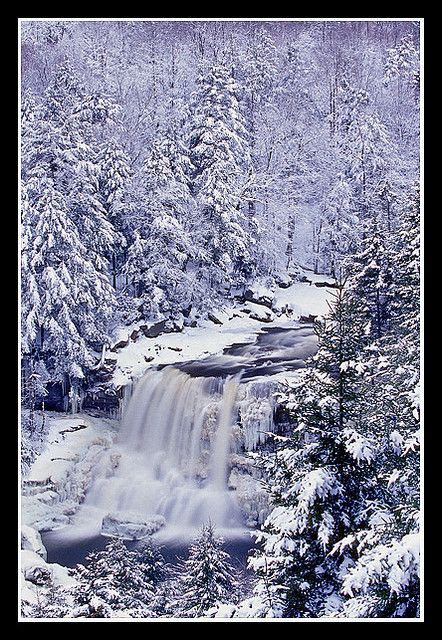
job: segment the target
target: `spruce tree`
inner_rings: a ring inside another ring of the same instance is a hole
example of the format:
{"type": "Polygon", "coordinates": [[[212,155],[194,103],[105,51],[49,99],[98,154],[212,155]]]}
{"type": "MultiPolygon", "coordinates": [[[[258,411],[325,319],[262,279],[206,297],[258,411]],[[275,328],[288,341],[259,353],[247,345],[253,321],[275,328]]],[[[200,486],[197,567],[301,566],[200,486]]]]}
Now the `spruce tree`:
{"type": "Polygon", "coordinates": [[[153,594],[153,586],[145,579],[135,551],[130,551],[120,539],[111,539],[103,551],[92,552],[87,556],[85,565],[78,565],[72,572],[74,578],[78,581],[78,585],[73,591],[75,604],[80,607],[80,612],[87,617],[95,617],[103,611],[134,610],[144,609],[145,615],[148,615],[145,603],[153,594]]]}
{"type": "Polygon", "coordinates": [[[370,378],[365,413],[378,433],[380,456],[378,477],[379,497],[377,503],[370,506],[371,515],[368,527],[343,541],[336,549],[336,553],[345,553],[346,549],[357,546],[358,552],[356,562],[343,577],[342,589],[346,599],[341,616],[366,617],[416,617],[419,613],[419,444],[419,310],[419,190],[415,187],[404,200],[399,229],[392,247],[392,293],[390,330],[372,350],[365,363],[370,378]]]}
{"type": "Polygon", "coordinates": [[[200,74],[198,81],[198,90],[194,99],[195,105],[194,125],[190,140],[190,158],[194,168],[192,179],[193,191],[201,216],[195,236],[202,249],[200,259],[199,278],[204,280],[216,293],[224,290],[234,281],[248,275],[250,268],[250,246],[242,204],[246,196],[247,184],[250,171],[250,157],[245,141],[246,133],[236,94],[237,87],[226,66],[212,66],[206,74],[200,74]]]}
{"type": "Polygon", "coordinates": [[[183,616],[198,617],[204,616],[210,608],[217,604],[229,602],[236,587],[236,578],[229,560],[229,554],[222,549],[222,539],[216,537],[213,525],[209,523],[202,527],[198,537],[191,546],[189,552],[189,558],[183,563],[180,580],[181,589],[180,608],[183,616]]]}
{"type": "Polygon", "coordinates": [[[366,343],[363,331],[364,319],[359,303],[353,299],[342,284],[326,320],[318,326],[319,350],[312,360],[312,367],[301,376],[290,392],[288,402],[293,422],[293,435],[283,440],[274,457],[264,457],[264,466],[269,490],[275,505],[257,538],[261,547],[249,561],[259,577],[255,592],[264,605],[260,614],[281,617],[319,617],[327,600],[338,588],[340,564],[328,555],[335,543],[348,533],[361,516],[365,502],[373,494],[374,488],[370,480],[366,481],[367,470],[373,462],[375,450],[371,434],[367,433],[358,405],[360,390],[360,373],[355,365],[357,357],[366,343]]]}

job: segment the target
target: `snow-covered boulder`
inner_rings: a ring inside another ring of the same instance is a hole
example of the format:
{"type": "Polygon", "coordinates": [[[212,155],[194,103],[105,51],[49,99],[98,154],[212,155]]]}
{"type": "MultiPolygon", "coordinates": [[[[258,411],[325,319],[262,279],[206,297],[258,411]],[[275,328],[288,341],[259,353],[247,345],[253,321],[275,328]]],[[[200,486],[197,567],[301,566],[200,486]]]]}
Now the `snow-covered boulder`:
{"type": "Polygon", "coordinates": [[[113,337],[113,341],[111,346],[110,351],[115,352],[125,347],[129,344],[130,339],[129,335],[131,330],[125,327],[119,327],[115,333],[113,337]]]}
{"type": "Polygon", "coordinates": [[[106,515],[102,520],[101,533],[106,536],[121,538],[125,540],[140,540],[153,534],[166,524],[163,516],[156,515],[148,519],[135,513],[123,512],[121,513],[111,513],[106,515]]]}
{"type": "Polygon", "coordinates": [[[261,322],[272,322],[275,317],[273,311],[265,306],[252,302],[248,302],[245,307],[245,311],[248,313],[250,318],[257,320],[261,322]]]}
{"type": "Polygon", "coordinates": [[[30,550],[21,550],[21,569],[25,580],[39,586],[47,584],[51,580],[52,574],[50,567],[43,558],[34,551],[30,550]]]}
{"type": "Polygon", "coordinates": [[[254,285],[246,289],[244,293],[244,300],[252,302],[259,305],[263,305],[271,309],[274,298],[274,293],[267,287],[259,285],[254,285]]]}
{"type": "Polygon", "coordinates": [[[46,561],[47,559],[47,553],[46,549],[43,544],[40,534],[37,530],[27,525],[22,525],[21,532],[21,549],[26,550],[33,551],[46,561]]]}
{"type": "Polygon", "coordinates": [[[161,320],[149,326],[145,325],[141,325],[140,328],[143,332],[145,337],[152,338],[156,338],[167,330],[166,324],[166,320],[161,320]]]}
{"type": "Polygon", "coordinates": [[[275,275],[275,281],[278,287],[283,288],[287,288],[293,284],[293,280],[292,276],[287,273],[284,273],[280,272],[275,275]]]}
{"type": "Polygon", "coordinates": [[[229,321],[232,317],[232,312],[227,309],[214,309],[207,314],[208,320],[215,324],[220,325],[224,324],[229,321]]]}

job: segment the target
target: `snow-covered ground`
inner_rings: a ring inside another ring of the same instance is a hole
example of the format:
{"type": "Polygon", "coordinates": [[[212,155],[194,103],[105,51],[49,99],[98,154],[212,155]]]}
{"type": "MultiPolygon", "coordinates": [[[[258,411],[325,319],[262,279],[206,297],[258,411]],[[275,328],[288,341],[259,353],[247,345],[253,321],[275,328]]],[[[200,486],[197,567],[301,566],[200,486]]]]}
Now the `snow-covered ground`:
{"type": "MultiPolygon", "coordinates": [[[[260,288],[256,291],[261,295],[269,294],[273,299],[272,307],[273,311],[262,305],[250,302],[215,311],[214,314],[223,324],[216,324],[209,320],[200,321],[199,326],[193,328],[185,327],[181,332],[163,334],[155,338],[139,337],[116,353],[116,366],[112,382],[117,387],[123,386],[140,377],[149,366],[161,365],[198,359],[206,356],[219,354],[225,348],[233,343],[252,341],[263,327],[291,326],[291,322],[302,317],[325,315],[328,311],[328,302],[332,300],[333,289],[315,286],[315,282],[330,282],[330,277],[307,272],[307,277],[312,282],[297,282],[285,289],[279,288],[274,292],[260,288]],[[250,315],[262,314],[266,315],[269,311],[273,320],[263,322],[250,315]]],[[[124,336],[127,340],[132,328],[124,336]]],[[[120,331],[119,339],[124,334],[120,331]]]]}

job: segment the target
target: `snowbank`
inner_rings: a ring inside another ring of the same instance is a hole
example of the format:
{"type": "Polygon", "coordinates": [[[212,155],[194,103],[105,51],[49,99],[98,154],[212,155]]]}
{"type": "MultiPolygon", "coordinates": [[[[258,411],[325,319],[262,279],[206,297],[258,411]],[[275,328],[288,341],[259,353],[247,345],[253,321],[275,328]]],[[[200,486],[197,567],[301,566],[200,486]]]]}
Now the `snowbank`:
{"type": "Polygon", "coordinates": [[[65,415],[47,413],[48,437],[45,450],[40,454],[31,466],[29,474],[22,482],[22,525],[33,527],[40,531],[49,530],[68,523],[71,515],[75,512],[92,480],[92,470],[104,450],[108,449],[114,440],[117,432],[118,422],[102,417],[98,418],[83,414],[65,415]]]}

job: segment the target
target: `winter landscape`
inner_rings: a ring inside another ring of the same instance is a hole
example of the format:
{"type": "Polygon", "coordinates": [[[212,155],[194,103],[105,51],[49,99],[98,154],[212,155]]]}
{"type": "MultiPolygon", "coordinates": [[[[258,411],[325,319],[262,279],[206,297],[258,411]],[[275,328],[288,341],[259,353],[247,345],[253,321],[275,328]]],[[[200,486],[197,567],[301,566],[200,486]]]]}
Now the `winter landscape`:
{"type": "Polygon", "coordinates": [[[420,20],[65,20],[20,20],[21,56],[21,335],[20,620],[259,621],[420,619],[419,547],[420,503],[420,322],[420,20]]]}

